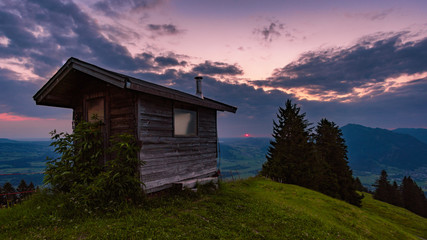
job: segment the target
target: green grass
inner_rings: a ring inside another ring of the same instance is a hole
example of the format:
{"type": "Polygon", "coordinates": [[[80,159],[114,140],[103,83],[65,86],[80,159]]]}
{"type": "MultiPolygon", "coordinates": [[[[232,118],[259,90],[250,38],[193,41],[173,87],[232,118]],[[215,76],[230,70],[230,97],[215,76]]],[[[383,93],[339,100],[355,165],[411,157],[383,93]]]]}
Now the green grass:
{"type": "Polygon", "coordinates": [[[58,197],[41,194],[22,204],[11,209],[0,209],[0,239],[199,239],[414,239],[427,238],[427,219],[418,216],[404,209],[374,200],[369,194],[365,194],[362,209],[316,192],[292,185],[282,184],[259,178],[223,183],[217,192],[206,194],[181,194],[150,199],[141,207],[125,207],[113,214],[90,215],[67,211],[58,197]]]}

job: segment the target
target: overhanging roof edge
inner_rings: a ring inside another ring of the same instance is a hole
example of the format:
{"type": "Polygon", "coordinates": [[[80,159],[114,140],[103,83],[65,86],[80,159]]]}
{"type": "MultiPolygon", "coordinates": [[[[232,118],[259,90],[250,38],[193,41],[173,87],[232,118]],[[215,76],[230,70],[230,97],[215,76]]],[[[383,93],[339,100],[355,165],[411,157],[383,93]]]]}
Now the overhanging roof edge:
{"type": "MultiPolygon", "coordinates": [[[[120,88],[125,88],[158,96],[188,103],[222,111],[226,111],[234,113],[236,112],[237,108],[208,98],[200,98],[197,96],[193,95],[177,90],[139,79],[131,77],[105,69],[89,63],[80,60],[72,57],[67,60],[67,61],[33,97],[37,104],[45,104],[43,101],[61,80],[70,73],[71,70],[75,70],[84,73],[120,88]]],[[[51,105],[56,103],[46,102],[47,105],[51,105]]]]}

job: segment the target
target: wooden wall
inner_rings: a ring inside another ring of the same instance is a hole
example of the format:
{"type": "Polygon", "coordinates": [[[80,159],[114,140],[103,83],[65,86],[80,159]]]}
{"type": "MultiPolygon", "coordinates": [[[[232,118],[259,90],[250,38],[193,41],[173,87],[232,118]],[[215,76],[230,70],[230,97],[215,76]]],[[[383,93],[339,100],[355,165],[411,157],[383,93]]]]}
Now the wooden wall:
{"type": "Polygon", "coordinates": [[[106,120],[104,128],[106,132],[106,139],[115,134],[127,132],[136,135],[142,145],[139,156],[146,164],[140,168],[141,179],[144,183],[146,192],[152,192],[172,186],[172,183],[193,178],[211,176],[216,172],[217,156],[217,127],[216,110],[201,107],[189,106],[198,111],[198,135],[194,137],[174,137],[173,120],[173,111],[174,105],[181,107],[186,103],[175,102],[171,100],[102,84],[98,82],[88,81],[81,90],[74,111],[74,118],[85,119],[85,100],[96,97],[105,97],[105,112],[106,120]]]}
{"type": "Polygon", "coordinates": [[[78,121],[82,119],[85,120],[90,118],[92,116],[86,116],[86,112],[85,101],[92,98],[103,97],[105,102],[105,130],[107,135],[111,136],[122,133],[129,133],[137,136],[137,122],[136,118],[137,104],[137,97],[135,92],[124,89],[118,88],[114,86],[108,86],[101,82],[96,82],[92,81],[87,81],[80,91],[78,99],[74,108],[73,120],[78,121]]]}
{"type": "Polygon", "coordinates": [[[140,159],[144,161],[145,165],[141,168],[141,179],[144,183],[146,192],[151,192],[169,187],[175,182],[188,179],[213,175],[216,171],[217,147],[217,133],[216,110],[198,107],[198,136],[194,137],[174,137],[173,120],[173,107],[175,103],[172,100],[140,94],[138,101],[138,137],[142,144],[140,155],[140,159]]]}
{"type": "Polygon", "coordinates": [[[137,121],[136,117],[137,105],[137,100],[136,93],[128,90],[115,87],[111,86],[108,90],[107,107],[106,115],[109,116],[110,130],[110,136],[117,134],[124,133],[128,133],[137,136],[137,121]]]}

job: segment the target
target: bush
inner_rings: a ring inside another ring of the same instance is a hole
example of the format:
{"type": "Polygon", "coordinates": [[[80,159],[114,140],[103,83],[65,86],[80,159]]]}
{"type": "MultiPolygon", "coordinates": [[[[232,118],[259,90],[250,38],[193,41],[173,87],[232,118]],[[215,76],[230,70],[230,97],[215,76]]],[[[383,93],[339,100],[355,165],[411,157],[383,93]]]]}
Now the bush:
{"type": "Polygon", "coordinates": [[[76,206],[80,206],[85,209],[112,209],[126,202],[139,203],[142,199],[143,193],[141,188],[143,184],[139,178],[139,167],[144,163],[138,159],[137,153],[139,149],[134,137],[129,134],[123,134],[111,136],[109,150],[104,150],[103,134],[101,128],[103,122],[89,122],[81,121],[75,128],[73,134],[63,133],[51,132],[53,142],[52,143],[60,157],[48,161],[44,182],[55,192],[65,193],[69,197],[72,202],[77,202],[76,206]],[[105,162],[108,156],[109,160],[105,162]]]}

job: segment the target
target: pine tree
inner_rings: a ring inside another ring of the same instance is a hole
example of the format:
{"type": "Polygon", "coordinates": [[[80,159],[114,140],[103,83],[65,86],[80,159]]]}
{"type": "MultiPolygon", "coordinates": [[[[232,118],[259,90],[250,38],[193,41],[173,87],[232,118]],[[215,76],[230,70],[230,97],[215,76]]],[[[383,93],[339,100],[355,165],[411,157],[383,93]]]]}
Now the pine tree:
{"type": "Polygon", "coordinates": [[[3,205],[6,205],[6,200],[5,196],[4,194],[3,196],[4,192],[1,186],[0,187],[0,207],[1,209],[3,205]]]}
{"type": "Polygon", "coordinates": [[[393,181],[393,184],[390,184],[386,170],[382,170],[381,175],[374,186],[376,186],[376,189],[373,195],[374,198],[378,200],[386,202],[396,206],[400,206],[400,207],[404,206],[403,201],[401,190],[395,181],[393,181]]]}
{"type": "Polygon", "coordinates": [[[261,175],[266,176],[276,181],[294,184],[314,189],[317,189],[317,183],[314,179],[316,174],[315,171],[313,152],[313,147],[310,141],[310,133],[309,124],[305,117],[305,113],[300,113],[300,109],[288,99],[285,104],[285,108],[279,107],[277,118],[277,122],[273,121],[273,134],[274,139],[270,143],[266,157],[267,161],[262,165],[261,175]]]}
{"type": "Polygon", "coordinates": [[[27,188],[27,191],[35,191],[35,187],[33,183],[34,182],[30,182],[30,183],[27,188]]]}
{"type": "Polygon", "coordinates": [[[10,182],[6,182],[3,187],[3,192],[8,195],[5,195],[6,201],[7,202],[7,206],[9,206],[13,205],[16,201],[17,198],[15,194],[8,194],[9,193],[15,193],[16,191],[15,189],[10,182]]]}
{"type": "Polygon", "coordinates": [[[328,195],[341,199],[357,206],[361,206],[361,200],[363,197],[356,193],[355,183],[352,174],[352,172],[348,165],[347,148],[340,129],[334,122],[331,122],[326,119],[322,119],[318,124],[316,128],[316,133],[314,137],[317,155],[322,163],[324,167],[319,188],[320,191],[328,195]]]}
{"type": "Polygon", "coordinates": [[[28,187],[24,179],[22,179],[16,190],[18,191],[16,192],[23,192],[25,193],[20,193],[19,195],[19,199],[21,199],[21,200],[25,198],[25,197],[29,195],[29,194],[24,192],[28,191],[28,187]]]}
{"type": "Polygon", "coordinates": [[[391,186],[390,196],[391,198],[389,203],[390,203],[396,206],[403,207],[403,200],[402,195],[399,189],[399,187],[396,182],[397,181],[393,181],[393,184],[391,186]]]}
{"type": "Polygon", "coordinates": [[[401,189],[403,201],[403,204],[405,208],[415,213],[424,217],[427,217],[427,200],[421,188],[414,182],[410,176],[408,177],[405,176],[403,180],[402,179],[401,189]]]}
{"type": "Polygon", "coordinates": [[[376,188],[373,195],[374,198],[381,201],[388,202],[390,203],[391,195],[390,190],[392,187],[388,179],[388,176],[386,171],[384,170],[382,170],[380,177],[376,181],[374,185],[376,188]]]}

